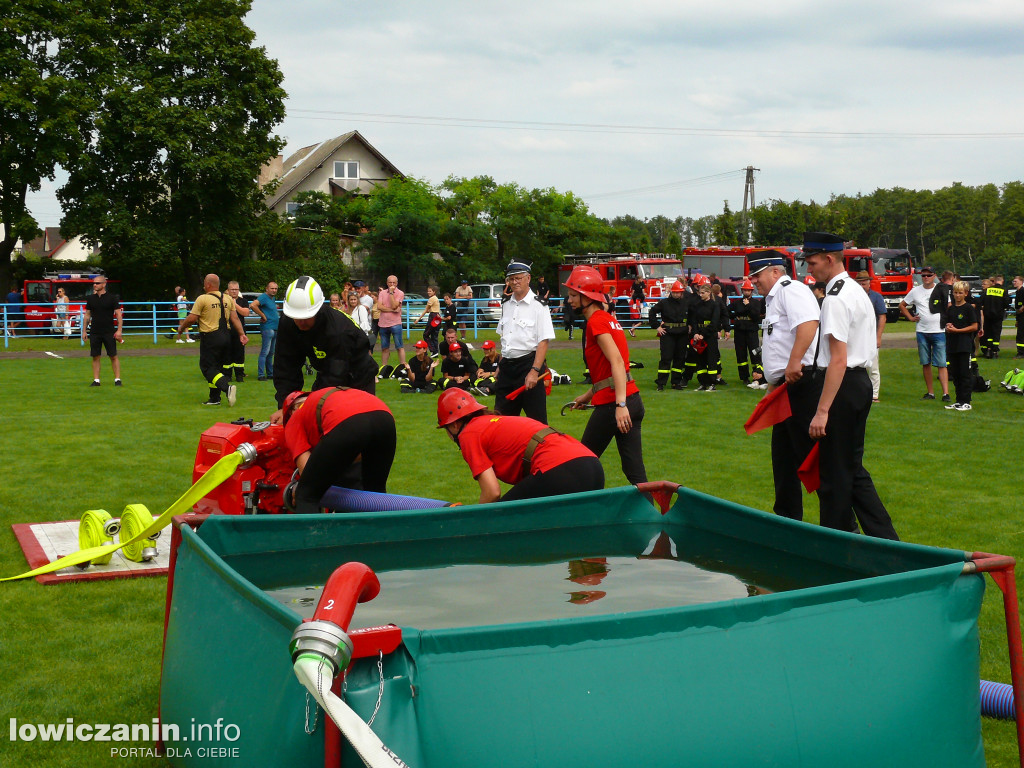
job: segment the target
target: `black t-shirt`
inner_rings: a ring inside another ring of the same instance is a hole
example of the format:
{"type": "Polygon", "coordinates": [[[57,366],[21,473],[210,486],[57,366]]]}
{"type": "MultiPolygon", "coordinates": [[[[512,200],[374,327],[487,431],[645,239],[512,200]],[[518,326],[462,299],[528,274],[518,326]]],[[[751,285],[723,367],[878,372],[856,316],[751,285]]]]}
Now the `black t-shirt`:
{"type": "MultiPolygon", "coordinates": [[[[947,322],[952,324],[956,328],[965,328],[978,322],[978,316],[974,306],[969,301],[960,306],[952,305],[946,309],[947,322]]],[[[946,345],[948,353],[960,353],[973,351],[974,333],[951,333],[947,331],[947,340],[946,345]]]]}
{"type": "Polygon", "coordinates": [[[464,353],[459,361],[455,361],[450,358],[445,358],[442,364],[442,374],[446,377],[467,376],[471,379],[475,377],[477,372],[477,365],[468,354],[464,353]]]}
{"type": "Polygon", "coordinates": [[[428,355],[421,361],[419,357],[414,355],[407,363],[409,367],[415,376],[415,380],[419,382],[425,382],[426,376],[430,373],[430,369],[433,363],[432,358],[428,355]]]}
{"type": "Polygon", "coordinates": [[[114,315],[119,306],[119,297],[106,291],[103,295],[92,294],[86,298],[85,305],[91,316],[91,322],[90,333],[94,335],[106,335],[114,333],[116,329],[114,315]]]}

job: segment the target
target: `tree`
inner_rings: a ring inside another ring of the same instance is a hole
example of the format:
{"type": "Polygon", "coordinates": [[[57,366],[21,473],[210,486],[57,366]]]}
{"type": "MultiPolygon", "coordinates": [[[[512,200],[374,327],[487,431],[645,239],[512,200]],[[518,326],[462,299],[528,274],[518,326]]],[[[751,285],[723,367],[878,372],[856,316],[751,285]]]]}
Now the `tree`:
{"type": "Polygon", "coordinates": [[[99,68],[107,50],[97,42],[82,48],[80,40],[103,41],[108,35],[94,11],[94,4],[85,0],[0,0],[0,104],[3,116],[0,126],[0,219],[4,232],[0,245],[0,285],[6,291],[12,277],[11,256],[19,238],[26,242],[40,233],[40,227],[26,205],[28,191],[39,191],[42,179],[54,179],[56,167],[73,162],[82,149],[80,127],[92,109],[99,77],[99,68]]]}
{"type": "Polygon", "coordinates": [[[715,218],[713,232],[713,240],[716,245],[736,245],[740,242],[737,232],[737,218],[730,209],[728,201],[724,201],[723,212],[715,218]]]}
{"type": "Polygon", "coordinates": [[[284,117],[282,73],[262,48],[253,47],[254,33],[242,22],[251,5],[247,0],[116,0],[111,7],[108,34],[114,34],[99,106],[78,135],[86,150],[69,165],[69,181],[58,195],[66,212],[61,229],[103,244],[104,264],[121,274],[150,269],[155,258],[158,268],[176,273],[192,287],[201,283],[201,274],[215,267],[223,269],[250,257],[257,240],[256,218],[266,210],[256,181],[261,166],[281,149],[282,141],[270,132],[284,117]],[[161,243],[164,247],[154,253],[146,243],[161,243]]]}

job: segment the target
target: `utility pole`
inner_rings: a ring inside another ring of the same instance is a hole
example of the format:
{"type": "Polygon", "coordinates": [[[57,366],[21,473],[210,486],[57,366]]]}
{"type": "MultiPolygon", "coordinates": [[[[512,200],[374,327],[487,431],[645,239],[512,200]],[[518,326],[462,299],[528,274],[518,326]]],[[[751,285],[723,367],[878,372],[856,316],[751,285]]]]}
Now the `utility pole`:
{"type": "Polygon", "coordinates": [[[754,190],[754,172],[761,170],[748,165],[745,170],[746,170],[742,212],[741,216],[744,244],[749,244],[751,239],[751,229],[748,216],[748,201],[750,211],[756,206],[754,190]]]}

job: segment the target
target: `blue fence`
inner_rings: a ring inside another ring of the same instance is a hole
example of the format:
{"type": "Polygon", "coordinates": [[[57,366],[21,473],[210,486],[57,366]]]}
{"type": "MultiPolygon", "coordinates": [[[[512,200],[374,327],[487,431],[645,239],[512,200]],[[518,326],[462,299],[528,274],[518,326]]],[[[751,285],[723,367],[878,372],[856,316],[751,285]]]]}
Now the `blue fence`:
{"type": "MultiPolygon", "coordinates": [[[[83,345],[82,331],[83,311],[64,309],[60,304],[0,304],[4,343],[9,348],[11,335],[56,338],[66,337],[83,345]]],[[[157,343],[161,335],[176,334],[179,321],[174,302],[121,302],[123,314],[123,335],[128,336],[147,336],[157,343]]],[[[484,331],[494,329],[500,316],[500,307],[493,307],[487,299],[473,299],[457,320],[477,336],[484,331]]],[[[421,322],[416,322],[425,307],[421,302],[403,306],[403,326],[407,335],[425,328],[426,315],[421,322]]],[[[554,296],[549,304],[556,327],[561,321],[562,299],[554,296]]],[[[617,301],[616,311],[623,323],[629,319],[629,306],[623,301],[617,301]]],[[[248,335],[259,334],[258,324],[251,315],[244,324],[248,335]]]]}

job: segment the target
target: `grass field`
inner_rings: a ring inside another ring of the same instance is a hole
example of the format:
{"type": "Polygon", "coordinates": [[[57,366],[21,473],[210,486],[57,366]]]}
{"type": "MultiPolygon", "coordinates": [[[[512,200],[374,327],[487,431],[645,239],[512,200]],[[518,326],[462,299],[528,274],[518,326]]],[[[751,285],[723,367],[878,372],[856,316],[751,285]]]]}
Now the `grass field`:
{"type": "MultiPolygon", "coordinates": [[[[188,487],[199,434],[216,421],[241,417],[266,418],[274,408],[271,383],[256,382],[253,350],[247,365],[251,378],[241,385],[235,409],[200,407],[207,391],[198,371],[196,344],[185,351],[162,338],[156,353],[150,340],[131,339],[123,346],[123,388],[113,388],[108,362],[103,361],[103,387],[91,389],[88,358],[52,359],[41,350],[69,350],[62,340],[17,340],[10,348],[27,356],[0,353],[4,408],[2,442],[5,465],[0,493],[0,575],[13,575],[27,568],[9,524],[78,518],[85,509],[104,508],[117,516],[127,503],[142,502],[158,515],[188,487]]],[[[977,396],[971,413],[946,412],[940,402],[921,402],[923,387],[915,350],[885,348],[882,354],[882,402],[872,407],[865,461],[904,541],[1017,556],[1024,554],[1024,521],[1019,500],[1022,462],[1018,443],[1024,399],[997,389],[977,396]]],[[[0,714],[23,722],[148,723],[157,713],[165,577],[41,586],[33,580],[0,584],[0,714]]],[[[647,367],[638,373],[647,412],[643,425],[646,463],[650,479],[667,479],[759,509],[771,509],[772,489],[768,431],[747,437],[741,425],[761,394],[736,385],[733,351],[724,351],[726,376],[733,384],[715,393],[653,391],[657,349],[642,345],[632,354],[647,367]]],[[[455,446],[435,429],[436,397],[399,394],[396,382],[384,382],[377,390],[395,412],[399,433],[398,453],[388,489],[392,492],[474,502],[479,492],[455,446]]],[[[0,728],[0,766],[103,766],[111,763],[109,744],[10,743],[6,727],[0,728]]],[[[984,679],[1010,682],[1000,593],[989,580],[981,620],[981,674],[984,679]]],[[[1013,723],[984,721],[983,733],[988,765],[1009,766],[1017,761],[1013,723]]],[[[587,415],[558,416],[558,408],[583,389],[572,385],[554,389],[548,405],[552,424],[579,437],[587,415]]],[[[582,367],[576,342],[551,350],[552,366],[578,380],[582,367]]],[[[604,457],[608,486],[625,484],[613,448],[604,457]]],[[[983,374],[998,381],[1013,360],[981,361],[983,374]]],[[[132,766],[164,765],[159,758],[132,758],[132,766]]],[[[807,501],[807,520],[817,522],[816,502],[807,501]]],[[[212,638],[195,638],[200,653],[212,638]]],[[[921,707],[909,694],[905,706],[921,707]]]]}

